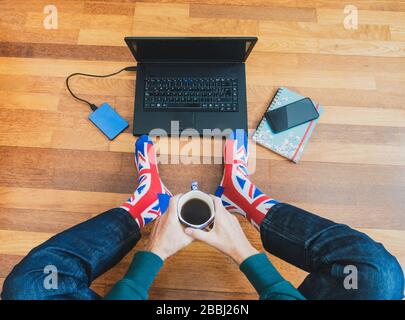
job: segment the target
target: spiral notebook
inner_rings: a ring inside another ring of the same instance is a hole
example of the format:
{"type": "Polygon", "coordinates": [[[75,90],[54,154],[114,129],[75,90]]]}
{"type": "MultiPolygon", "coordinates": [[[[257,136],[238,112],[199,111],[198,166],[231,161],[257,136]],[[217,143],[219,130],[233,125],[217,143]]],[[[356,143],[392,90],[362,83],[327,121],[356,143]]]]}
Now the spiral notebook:
{"type": "MultiPolygon", "coordinates": [[[[319,118],[279,133],[273,133],[265,117],[263,117],[258,126],[253,136],[253,140],[267,148],[283,156],[296,163],[300,160],[303,151],[316,125],[319,118]]],[[[297,101],[306,98],[284,87],[278,89],[267,111],[275,109],[297,101]]],[[[323,111],[323,107],[314,102],[317,110],[320,115],[323,111]]]]}

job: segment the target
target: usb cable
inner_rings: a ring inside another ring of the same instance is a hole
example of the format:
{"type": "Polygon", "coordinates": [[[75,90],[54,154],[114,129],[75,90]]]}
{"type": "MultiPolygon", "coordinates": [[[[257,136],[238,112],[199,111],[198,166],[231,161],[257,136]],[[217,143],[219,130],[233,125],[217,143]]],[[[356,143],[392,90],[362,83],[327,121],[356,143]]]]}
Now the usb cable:
{"type": "Polygon", "coordinates": [[[69,75],[66,79],[66,85],[69,92],[74,98],[89,105],[90,109],[93,111],[97,110],[97,106],[95,104],[91,103],[88,101],[79,97],[73,93],[69,85],[69,81],[71,77],[78,76],[82,76],[100,78],[105,78],[113,76],[118,74],[124,71],[134,72],[137,70],[137,66],[130,66],[122,69],[116,72],[110,74],[104,75],[98,75],[82,73],[74,73],[69,75]]]}

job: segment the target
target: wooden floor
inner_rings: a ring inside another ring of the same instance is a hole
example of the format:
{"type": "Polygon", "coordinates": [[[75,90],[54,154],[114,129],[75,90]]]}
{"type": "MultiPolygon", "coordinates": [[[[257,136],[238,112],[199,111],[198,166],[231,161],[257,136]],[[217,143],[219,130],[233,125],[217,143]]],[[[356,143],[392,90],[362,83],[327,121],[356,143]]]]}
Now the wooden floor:
{"type": "MultiPolygon", "coordinates": [[[[267,193],[274,197],[360,229],[380,241],[405,264],[405,1],[391,0],[250,0],[216,0],[140,1],[51,1],[58,8],[59,29],[45,31],[43,8],[49,1],[1,0],[0,5],[0,285],[15,264],[32,248],[56,233],[121,203],[135,188],[136,175],[132,157],[134,139],[130,128],[111,143],[87,120],[88,108],[67,95],[64,78],[72,72],[107,73],[135,63],[123,40],[124,36],[258,35],[259,40],[247,63],[249,127],[255,128],[277,87],[287,86],[324,104],[325,110],[299,164],[293,164],[263,148],[257,148],[256,171],[252,179],[267,193]],[[355,5],[359,10],[359,26],[357,30],[345,30],[343,24],[345,3],[355,5]]],[[[231,260],[200,243],[195,243],[167,261],[151,289],[151,299],[257,298],[255,291],[231,260]]],[[[97,103],[108,101],[132,123],[134,88],[134,75],[127,73],[110,79],[77,79],[72,82],[77,92],[97,103]]],[[[221,164],[202,165],[194,164],[180,166],[172,164],[160,166],[161,176],[168,187],[175,193],[187,190],[191,180],[198,180],[203,191],[213,192],[221,176],[221,164]]],[[[102,295],[123,275],[134,252],[131,252],[122,262],[94,282],[93,288],[102,295]]],[[[282,274],[296,286],[301,282],[305,273],[275,258],[270,257],[282,274]]],[[[242,225],[257,248],[261,248],[259,234],[244,221],[242,225]]],[[[144,238],[134,251],[142,247],[151,229],[147,227],[144,238]]]]}

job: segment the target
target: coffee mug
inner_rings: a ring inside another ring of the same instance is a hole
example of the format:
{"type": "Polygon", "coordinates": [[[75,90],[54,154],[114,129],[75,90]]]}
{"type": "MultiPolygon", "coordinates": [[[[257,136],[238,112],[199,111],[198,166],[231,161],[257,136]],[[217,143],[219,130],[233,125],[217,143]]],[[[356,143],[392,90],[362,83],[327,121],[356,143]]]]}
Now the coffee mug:
{"type": "Polygon", "coordinates": [[[177,211],[178,217],[181,223],[188,227],[199,229],[204,229],[209,226],[210,226],[214,219],[214,204],[212,198],[207,194],[199,190],[197,182],[192,182],[191,187],[191,191],[187,192],[180,197],[178,201],[177,211]]]}

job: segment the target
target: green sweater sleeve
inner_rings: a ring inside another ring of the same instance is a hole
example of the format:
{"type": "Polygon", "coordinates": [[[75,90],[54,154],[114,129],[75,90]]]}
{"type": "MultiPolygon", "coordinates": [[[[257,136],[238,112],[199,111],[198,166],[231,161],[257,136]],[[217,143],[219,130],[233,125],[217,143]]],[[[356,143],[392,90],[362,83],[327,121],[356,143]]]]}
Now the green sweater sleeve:
{"type": "Polygon", "coordinates": [[[275,268],[264,253],[260,253],[252,256],[243,261],[239,269],[245,274],[248,279],[255,288],[259,295],[261,300],[304,300],[305,298],[301,295],[299,291],[283,278],[275,268]]]}
{"type": "Polygon", "coordinates": [[[163,265],[163,260],[157,255],[151,252],[141,251],[136,253],[128,270],[124,278],[119,281],[114,285],[104,299],[113,300],[144,300],[148,299],[148,291],[156,276],[163,265]]]}

